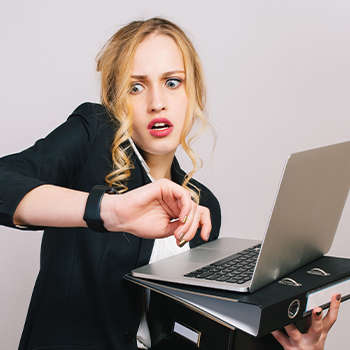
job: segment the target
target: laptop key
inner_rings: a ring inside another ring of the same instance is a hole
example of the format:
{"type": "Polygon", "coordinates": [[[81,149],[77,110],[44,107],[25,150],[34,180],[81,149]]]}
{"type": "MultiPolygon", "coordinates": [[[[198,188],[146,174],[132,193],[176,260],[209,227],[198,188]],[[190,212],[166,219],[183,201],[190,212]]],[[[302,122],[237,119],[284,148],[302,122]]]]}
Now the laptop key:
{"type": "Polygon", "coordinates": [[[215,281],[225,281],[229,279],[231,277],[229,276],[223,276],[219,278],[215,281]]]}
{"type": "Polygon", "coordinates": [[[213,275],[213,272],[207,271],[208,272],[203,272],[203,273],[196,276],[196,278],[204,279],[205,278],[211,275],[213,275]]]}
{"type": "Polygon", "coordinates": [[[183,276],[187,277],[195,277],[198,275],[196,273],[192,272],[190,273],[188,273],[183,276]]]}
{"type": "Polygon", "coordinates": [[[214,274],[214,275],[209,276],[204,279],[209,280],[216,280],[220,278],[221,277],[223,276],[221,275],[214,274]]]}
{"type": "Polygon", "coordinates": [[[246,282],[247,281],[245,281],[241,279],[242,280],[239,280],[235,283],[239,284],[242,284],[246,282]]]}
{"type": "Polygon", "coordinates": [[[236,283],[238,279],[236,278],[231,278],[225,281],[228,283],[236,283]]]}
{"type": "Polygon", "coordinates": [[[227,276],[234,277],[238,275],[235,273],[228,273],[227,276]]]}
{"type": "Polygon", "coordinates": [[[216,265],[221,265],[235,258],[236,257],[237,257],[241,254],[237,253],[228,257],[215,262],[210,265],[213,265],[218,266],[216,265]]]}

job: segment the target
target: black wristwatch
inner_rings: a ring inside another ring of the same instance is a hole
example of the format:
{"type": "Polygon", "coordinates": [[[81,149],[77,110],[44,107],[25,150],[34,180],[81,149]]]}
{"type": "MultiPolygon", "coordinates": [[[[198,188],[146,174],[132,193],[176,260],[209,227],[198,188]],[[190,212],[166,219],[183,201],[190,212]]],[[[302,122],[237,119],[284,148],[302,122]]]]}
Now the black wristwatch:
{"type": "Polygon", "coordinates": [[[95,185],[91,190],[88,197],[86,204],[84,216],[83,218],[89,228],[94,231],[105,233],[109,231],[105,229],[104,224],[101,218],[100,213],[100,207],[103,196],[105,193],[112,194],[116,194],[117,192],[115,188],[101,185],[95,185]]]}

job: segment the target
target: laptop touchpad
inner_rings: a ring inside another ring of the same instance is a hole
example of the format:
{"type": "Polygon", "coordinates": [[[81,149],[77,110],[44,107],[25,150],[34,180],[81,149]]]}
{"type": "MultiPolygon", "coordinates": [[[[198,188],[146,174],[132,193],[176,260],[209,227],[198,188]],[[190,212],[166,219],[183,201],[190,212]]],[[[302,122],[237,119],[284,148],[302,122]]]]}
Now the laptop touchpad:
{"type": "Polygon", "coordinates": [[[185,253],[170,257],[173,259],[175,259],[179,261],[184,261],[200,263],[205,263],[218,260],[227,256],[231,254],[226,252],[224,253],[219,251],[213,250],[206,250],[205,253],[201,250],[193,250],[185,253]]]}

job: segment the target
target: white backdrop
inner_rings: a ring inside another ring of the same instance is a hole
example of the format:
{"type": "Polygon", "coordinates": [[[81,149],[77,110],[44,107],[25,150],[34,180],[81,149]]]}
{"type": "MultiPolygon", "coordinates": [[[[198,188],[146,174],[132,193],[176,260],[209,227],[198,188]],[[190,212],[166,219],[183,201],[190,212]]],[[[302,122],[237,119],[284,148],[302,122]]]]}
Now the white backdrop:
{"type": "MultiPolygon", "coordinates": [[[[2,124],[0,130],[0,155],[16,152],[29,146],[65,120],[78,104],[85,101],[99,101],[99,90],[94,58],[107,39],[122,25],[134,19],[164,16],[186,29],[200,54],[206,71],[208,87],[208,109],[210,117],[218,132],[216,149],[211,161],[212,139],[210,135],[197,144],[196,149],[207,165],[198,173],[197,178],[209,186],[220,200],[223,217],[222,235],[261,239],[265,228],[285,159],[289,153],[350,139],[349,97],[350,91],[350,5],[348,1],[303,0],[285,1],[278,0],[220,1],[211,2],[179,0],[170,3],[165,1],[65,0],[54,2],[42,0],[14,1],[0,3],[0,74],[0,112],[2,124]]],[[[0,227],[0,274],[1,278],[0,299],[0,349],[16,349],[39,265],[41,232],[22,232],[0,227]]],[[[349,323],[350,301],[342,305],[339,318],[327,341],[326,350],[346,348],[347,335],[343,328],[349,323]]],[[[350,203],[345,208],[330,255],[349,257],[350,203]]],[[[180,160],[186,169],[188,162],[179,151],[180,160]]]]}

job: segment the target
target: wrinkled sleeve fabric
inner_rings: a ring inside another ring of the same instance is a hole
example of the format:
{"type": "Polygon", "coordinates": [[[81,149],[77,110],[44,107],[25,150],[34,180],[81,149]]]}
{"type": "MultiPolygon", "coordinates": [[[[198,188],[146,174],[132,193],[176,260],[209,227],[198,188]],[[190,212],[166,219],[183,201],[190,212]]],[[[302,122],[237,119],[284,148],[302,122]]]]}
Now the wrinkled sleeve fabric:
{"type": "MultiPolygon", "coordinates": [[[[99,119],[96,115],[94,109],[99,107],[89,103],[86,103],[79,106],[67,120],[46,137],[37,141],[33,146],[19,153],[6,156],[0,159],[0,224],[11,227],[15,227],[13,220],[14,213],[19,203],[28,192],[37,187],[46,184],[50,184],[69,188],[73,180],[77,175],[88,157],[94,142],[96,131],[99,125],[99,119]]],[[[32,227],[29,229],[42,229],[37,227],[32,227]]]]}

